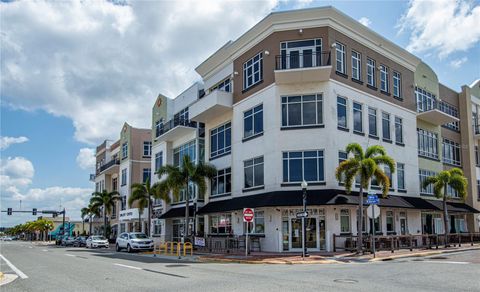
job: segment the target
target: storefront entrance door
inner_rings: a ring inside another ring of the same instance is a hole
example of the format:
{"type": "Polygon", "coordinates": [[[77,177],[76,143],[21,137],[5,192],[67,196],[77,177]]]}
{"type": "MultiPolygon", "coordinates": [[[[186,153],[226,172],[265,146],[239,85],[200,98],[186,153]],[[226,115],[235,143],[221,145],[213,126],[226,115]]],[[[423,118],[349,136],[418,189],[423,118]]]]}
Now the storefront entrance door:
{"type": "MultiPolygon", "coordinates": [[[[317,226],[317,218],[308,218],[305,220],[306,228],[306,244],[307,248],[314,249],[318,249],[317,226]]],[[[302,223],[301,219],[293,218],[291,220],[291,249],[302,249],[302,223]]]]}

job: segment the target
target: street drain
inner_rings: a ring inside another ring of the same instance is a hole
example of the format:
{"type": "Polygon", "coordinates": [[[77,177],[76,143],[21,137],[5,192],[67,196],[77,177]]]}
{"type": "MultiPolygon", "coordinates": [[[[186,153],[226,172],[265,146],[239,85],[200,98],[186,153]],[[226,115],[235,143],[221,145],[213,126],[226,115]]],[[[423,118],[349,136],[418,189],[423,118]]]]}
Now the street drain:
{"type": "Polygon", "coordinates": [[[187,267],[190,265],[180,264],[172,264],[164,266],[167,267],[172,268],[177,267],[187,267]]]}
{"type": "Polygon", "coordinates": [[[353,279],[335,279],[334,282],[339,283],[344,283],[351,284],[358,283],[358,281],[353,279]]]}

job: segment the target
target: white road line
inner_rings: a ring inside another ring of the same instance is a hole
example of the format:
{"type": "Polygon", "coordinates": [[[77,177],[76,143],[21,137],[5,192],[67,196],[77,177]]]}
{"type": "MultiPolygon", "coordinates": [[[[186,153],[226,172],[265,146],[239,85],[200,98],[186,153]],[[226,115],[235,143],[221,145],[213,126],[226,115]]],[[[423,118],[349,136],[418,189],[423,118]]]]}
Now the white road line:
{"type": "Polygon", "coordinates": [[[8,260],[1,254],[0,253],[0,258],[2,258],[5,262],[20,278],[25,279],[29,277],[16,267],[8,260]]]}
{"type": "Polygon", "coordinates": [[[137,270],[142,270],[142,268],[132,266],[120,264],[119,263],[115,263],[114,265],[123,267],[137,270]]]}
{"type": "Polygon", "coordinates": [[[65,254],[66,256],[75,257],[75,255],[69,254],[65,254]]]}
{"type": "Polygon", "coordinates": [[[44,249],[41,251],[48,252],[48,250],[44,249]]]}
{"type": "Polygon", "coordinates": [[[449,261],[445,261],[429,260],[425,260],[423,261],[419,261],[417,262],[430,263],[434,263],[451,264],[471,264],[468,262],[461,262],[449,261]]]}

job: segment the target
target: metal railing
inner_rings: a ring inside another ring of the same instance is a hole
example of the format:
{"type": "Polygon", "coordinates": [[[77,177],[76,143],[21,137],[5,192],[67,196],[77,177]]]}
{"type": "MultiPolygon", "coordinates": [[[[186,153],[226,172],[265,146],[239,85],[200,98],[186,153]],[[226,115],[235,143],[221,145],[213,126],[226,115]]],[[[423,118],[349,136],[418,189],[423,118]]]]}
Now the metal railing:
{"type": "Polygon", "coordinates": [[[420,113],[426,112],[437,109],[444,113],[454,117],[458,117],[458,109],[452,105],[449,104],[445,102],[432,99],[428,99],[430,100],[423,100],[423,101],[419,103],[417,101],[417,111],[420,113]]]}
{"type": "Polygon", "coordinates": [[[111,167],[111,166],[118,165],[120,164],[120,160],[117,158],[115,159],[113,159],[99,167],[98,172],[99,173],[100,173],[111,167]]]}
{"type": "Polygon", "coordinates": [[[328,52],[317,52],[298,54],[284,54],[276,56],[276,70],[283,70],[303,68],[309,68],[316,67],[327,66],[331,65],[331,54],[328,50],[328,52]]]}
{"type": "Polygon", "coordinates": [[[476,135],[480,135],[480,125],[473,125],[474,134],[476,135]]]}
{"type": "Polygon", "coordinates": [[[158,127],[156,129],[156,137],[159,137],[164,134],[176,127],[178,126],[182,126],[195,128],[197,127],[197,123],[196,122],[181,118],[174,118],[164,123],[158,127]]]}
{"type": "MultiPolygon", "coordinates": [[[[198,250],[203,252],[218,253],[227,253],[232,254],[245,253],[245,236],[240,235],[238,236],[209,236],[205,237],[205,246],[202,247],[197,245],[194,247],[198,250]]],[[[261,251],[260,237],[249,235],[249,241],[248,246],[249,252],[254,251],[261,251]]]]}

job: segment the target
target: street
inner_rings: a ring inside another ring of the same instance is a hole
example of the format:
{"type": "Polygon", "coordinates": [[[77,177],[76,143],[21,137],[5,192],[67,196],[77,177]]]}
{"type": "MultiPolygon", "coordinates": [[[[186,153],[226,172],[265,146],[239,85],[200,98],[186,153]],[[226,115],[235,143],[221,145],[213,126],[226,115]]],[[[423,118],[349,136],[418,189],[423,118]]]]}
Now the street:
{"type": "Polygon", "coordinates": [[[234,264],[200,263],[115,252],[111,250],[97,250],[34,245],[27,242],[2,242],[0,246],[1,250],[0,265],[1,272],[20,276],[14,281],[1,287],[1,291],[234,291],[304,291],[313,289],[319,291],[368,291],[377,290],[400,291],[473,291],[479,291],[480,283],[478,276],[480,272],[480,251],[476,250],[422,258],[411,258],[385,262],[354,263],[314,265],[294,265],[234,264]]]}

